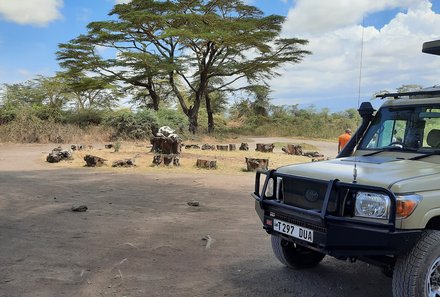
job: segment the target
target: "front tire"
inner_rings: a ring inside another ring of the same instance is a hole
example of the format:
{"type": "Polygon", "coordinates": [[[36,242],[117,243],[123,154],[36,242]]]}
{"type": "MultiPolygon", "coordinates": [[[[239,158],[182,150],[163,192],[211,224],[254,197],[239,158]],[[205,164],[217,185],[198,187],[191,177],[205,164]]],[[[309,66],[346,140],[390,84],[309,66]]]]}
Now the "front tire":
{"type": "Polygon", "coordinates": [[[315,266],[320,263],[325,256],[325,254],[318,252],[312,250],[294,243],[272,235],[271,238],[271,242],[273,251],[276,257],[281,263],[290,268],[296,269],[301,268],[309,268],[315,266]]]}
{"type": "Polygon", "coordinates": [[[392,282],[393,292],[394,297],[435,297],[440,296],[440,231],[431,230],[427,230],[423,232],[417,244],[409,251],[397,259],[392,282]]]}

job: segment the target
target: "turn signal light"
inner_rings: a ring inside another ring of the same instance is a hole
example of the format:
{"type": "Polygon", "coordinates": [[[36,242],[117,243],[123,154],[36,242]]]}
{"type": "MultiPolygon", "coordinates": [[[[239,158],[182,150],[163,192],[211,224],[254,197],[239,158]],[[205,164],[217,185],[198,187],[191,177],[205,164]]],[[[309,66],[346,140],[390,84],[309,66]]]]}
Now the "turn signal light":
{"type": "Polygon", "coordinates": [[[397,217],[404,218],[405,218],[412,214],[412,213],[418,204],[418,202],[421,200],[415,199],[397,199],[396,211],[397,217]]]}

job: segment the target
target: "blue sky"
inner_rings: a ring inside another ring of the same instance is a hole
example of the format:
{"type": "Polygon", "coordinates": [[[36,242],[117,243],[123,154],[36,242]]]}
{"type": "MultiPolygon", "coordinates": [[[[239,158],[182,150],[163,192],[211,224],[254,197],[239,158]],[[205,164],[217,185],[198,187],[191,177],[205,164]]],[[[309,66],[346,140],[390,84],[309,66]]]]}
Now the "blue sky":
{"type": "MultiPolygon", "coordinates": [[[[280,105],[299,104],[302,108],[314,104],[318,109],[326,107],[334,111],[338,111],[357,106],[361,41],[362,31],[364,36],[364,51],[361,86],[361,101],[368,100],[374,92],[382,90],[394,91],[398,87],[404,84],[418,84],[425,86],[439,85],[440,57],[421,55],[422,42],[440,38],[440,0],[353,0],[348,2],[344,0],[246,0],[247,3],[257,6],[267,14],[279,14],[287,17],[283,32],[284,36],[306,38],[311,42],[307,48],[314,52],[300,64],[289,65],[280,69],[281,76],[271,81],[273,103],[280,105]]],[[[58,44],[68,41],[86,31],[85,27],[89,22],[108,18],[107,14],[118,0],[40,0],[24,1],[0,0],[0,84],[21,82],[33,78],[38,75],[52,76],[59,69],[55,54],[58,44]]],[[[377,106],[381,102],[373,101],[377,106]]]]}

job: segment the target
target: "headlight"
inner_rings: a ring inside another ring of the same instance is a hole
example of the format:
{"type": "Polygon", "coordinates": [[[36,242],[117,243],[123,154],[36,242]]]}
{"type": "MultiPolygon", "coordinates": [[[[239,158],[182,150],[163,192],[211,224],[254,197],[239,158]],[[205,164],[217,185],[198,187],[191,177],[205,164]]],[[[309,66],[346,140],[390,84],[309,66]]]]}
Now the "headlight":
{"type": "Polygon", "coordinates": [[[405,218],[412,214],[412,213],[422,198],[420,195],[412,194],[411,195],[407,195],[397,196],[397,200],[396,213],[398,218],[405,218]]]}
{"type": "Polygon", "coordinates": [[[272,178],[271,177],[268,181],[265,193],[265,196],[269,198],[273,197],[274,189],[274,179],[272,178]]]}
{"type": "Polygon", "coordinates": [[[382,194],[370,192],[358,192],[356,195],[355,212],[355,216],[371,218],[380,219],[388,219],[389,216],[390,200],[389,196],[382,194]]]}

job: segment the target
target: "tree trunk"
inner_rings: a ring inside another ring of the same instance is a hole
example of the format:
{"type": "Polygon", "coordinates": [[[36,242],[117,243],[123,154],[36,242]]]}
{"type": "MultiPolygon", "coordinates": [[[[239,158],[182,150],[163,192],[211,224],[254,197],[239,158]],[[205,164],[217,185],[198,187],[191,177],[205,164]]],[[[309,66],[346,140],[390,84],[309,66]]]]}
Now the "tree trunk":
{"type": "Polygon", "coordinates": [[[155,86],[153,81],[151,77],[148,78],[147,88],[149,92],[149,94],[152,100],[153,105],[153,109],[156,111],[160,110],[159,109],[160,97],[155,90],[155,86]]]}
{"type": "Polygon", "coordinates": [[[206,107],[208,118],[208,133],[211,134],[214,132],[214,121],[212,108],[211,103],[211,99],[208,92],[205,95],[206,107]]]}
{"type": "Polygon", "coordinates": [[[189,130],[192,134],[196,134],[198,130],[198,117],[197,113],[191,111],[187,116],[188,116],[189,124],[189,130]]]}
{"type": "Polygon", "coordinates": [[[150,92],[150,94],[152,101],[153,105],[153,109],[156,111],[159,111],[159,106],[160,98],[157,94],[156,92],[150,92]]]}

